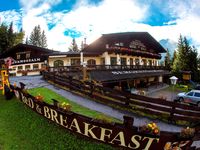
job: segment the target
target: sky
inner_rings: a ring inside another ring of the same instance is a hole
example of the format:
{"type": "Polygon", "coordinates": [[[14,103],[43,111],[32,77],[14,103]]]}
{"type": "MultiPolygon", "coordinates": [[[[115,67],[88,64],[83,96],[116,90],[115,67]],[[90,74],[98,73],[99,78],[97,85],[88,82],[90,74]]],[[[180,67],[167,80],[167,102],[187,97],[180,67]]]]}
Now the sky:
{"type": "Polygon", "coordinates": [[[158,41],[168,39],[168,41],[177,42],[180,34],[187,37],[192,45],[194,45],[200,53],[200,0],[0,0],[0,23],[5,23],[9,25],[13,21],[15,31],[19,31],[22,27],[25,32],[25,38],[29,36],[35,26],[40,25],[42,30],[44,30],[47,36],[48,48],[61,51],[67,51],[72,42],[74,37],[79,46],[80,46],[85,37],[88,44],[100,37],[102,34],[124,32],[148,32],[158,41]]]}

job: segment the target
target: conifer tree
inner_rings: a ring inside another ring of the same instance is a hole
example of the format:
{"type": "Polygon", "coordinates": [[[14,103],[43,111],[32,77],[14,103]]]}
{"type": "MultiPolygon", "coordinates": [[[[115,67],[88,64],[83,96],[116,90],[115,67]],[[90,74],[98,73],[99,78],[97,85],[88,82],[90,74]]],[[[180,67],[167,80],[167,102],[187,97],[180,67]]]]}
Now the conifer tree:
{"type": "Polygon", "coordinates": [[[1,24],[0,29],[0,53],[1,53],[6,50],[7,50],[8,46],[8,34],[7,30],[8,32],[8,28],[5,24],[1,24]]]}
{"type": "Polygon", "coordinates": [[[73,38],[71,45],[69,48],[69,51],[74,52],[78,52],[79,51],[78,46],[75,39],[73,38]]]}
{"type": "Polygon", "coordinates": [[[8,48],[11,48],[13,45],[14,47],[15,35],[13,31],[13,22],[11,22],[8,30],[8,48]]]}
{"type": "Polygon", "coordinates": [[[25,33],[21,27],[21,29],[19,33],[15,33],[15,36],[14,45],[16,45],[20,43],[23,43],[23,41],[25,33]]]}
{"type": "Polygon", "coordinates": [[[0,26],[0,53],[7,50],[8,49],[18,44],[23,42],[24,34],[24,32],[21,28],[20,32],[14,32],[13,27],[13,23],[11,22],[9,26],[9,27],[6,25],[2,23],[0,26]]]}
{"type": "Polygon", "coordinates": [[[47,40],[44,30],[42,31],[41,40],[41,47],[46,48],[47,48],[47,40]]]}
{"type": "Polygon", "coordinates": [[[183,38],[180,34],[179,42],[178,40],[177,54],[175,59],[174,57],[173,66],[173,71],[172,69],[173,74],[177,76],[178,78],[182,78],[182,71],[191,71],[192,73],[192,79],[196,81],[199,80],[197,76],[198,72],[199,72],[197,67],[198,65],[198,54],[196,49],[195,48],[190,46],[188,41],[186,37],[183,38]]]}
{"type": "Polygon", "coordinates": [[[37,27],[36,25],[31,33],[29,41],[29,44],[34,45],[40,47],[46,48],[47,46],[47,40],[44,30],[41,32],[41,28],[39,24],[37,27]]]}
{"type": "Polygon", "coordinates": [[[167,54],[166,52],[165,61],[164,59],[166,69],[171,70],[171,61],[170,57],[171,59],[169,51],[167,48],[167,54]]]}

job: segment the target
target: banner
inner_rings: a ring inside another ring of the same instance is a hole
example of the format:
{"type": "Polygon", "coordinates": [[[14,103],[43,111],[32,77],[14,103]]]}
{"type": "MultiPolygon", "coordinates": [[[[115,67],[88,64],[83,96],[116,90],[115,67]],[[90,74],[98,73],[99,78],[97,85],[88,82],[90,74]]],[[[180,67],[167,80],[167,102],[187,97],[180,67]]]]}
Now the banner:
{"type": "Polygon", "coordinates": [[[85,138],[95,140],[107,144],[128,149],[141,150],[171,150],[177,148],[184,150],[190,147],[193,141],[190,139],[184,139],[178,138],[179,133],[163,132],[161,131],[159,136],[155,136],[150,134],[145,134],[139,131],[137,127],[131,126],[133,125],[128,123],[125,119],[123,124],[116,123],[112,124],[108,123],[103,123],[99,121],[93,119],[70,111],[68,112],[56,106],[45,103],[37,100],[31,95],[22,91],[21,89],[16,89],[15,92],[16,97],[22,101],[23,103],[42,116],[52,121],[70,131],[78,134],[85,138]]]}

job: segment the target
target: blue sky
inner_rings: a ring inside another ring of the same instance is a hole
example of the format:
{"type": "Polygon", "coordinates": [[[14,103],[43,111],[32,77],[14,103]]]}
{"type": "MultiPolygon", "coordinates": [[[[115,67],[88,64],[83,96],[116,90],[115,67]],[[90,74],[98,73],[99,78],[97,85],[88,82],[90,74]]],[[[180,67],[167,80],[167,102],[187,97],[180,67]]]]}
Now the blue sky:
{"type": "Polygon", "coordinates": [[[25,31],[27,38],[34,27],[39,24],[47,35],[48,43],[48,47],[51,48],[62,51],[67,51],[70,44],[71,44],[72,38],[76,38],[79,45],[86,37],[88,43],[92,42],[103,34],[117,32],[126,32],[143,31],[148,32],[157,40],[168,39],[172,41],[177,42],[180,34],[187,36],[198,49],[200,46],[200,2],[199,0],[0,0],[0,11],[1,23],[3,22],[8,24],[13,21],[15,30],[18,30],[22,27],[25,31]]]}

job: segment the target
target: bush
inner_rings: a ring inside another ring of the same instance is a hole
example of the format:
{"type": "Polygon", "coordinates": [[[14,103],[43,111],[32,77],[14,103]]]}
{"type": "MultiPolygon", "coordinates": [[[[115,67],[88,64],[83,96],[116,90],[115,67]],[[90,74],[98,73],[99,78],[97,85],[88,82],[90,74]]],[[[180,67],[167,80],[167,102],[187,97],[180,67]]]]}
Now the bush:
{"type": "Polygon", "coordinates": [[[71,111],[71,107],[72,107],[69,103],[63,102],[58,106],[61,108],[65,110],[66,111],[71,111]]]}

